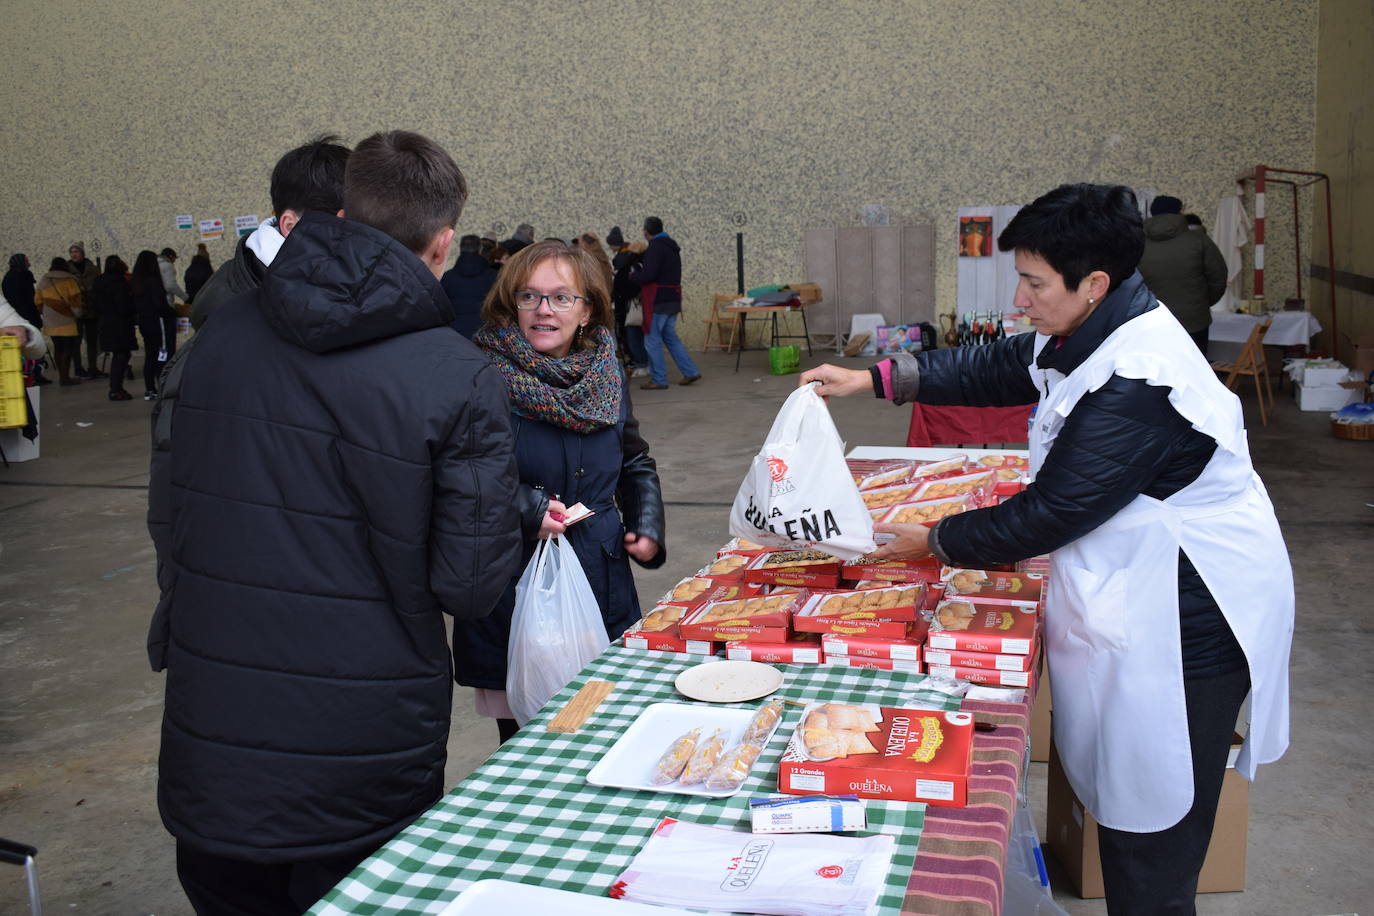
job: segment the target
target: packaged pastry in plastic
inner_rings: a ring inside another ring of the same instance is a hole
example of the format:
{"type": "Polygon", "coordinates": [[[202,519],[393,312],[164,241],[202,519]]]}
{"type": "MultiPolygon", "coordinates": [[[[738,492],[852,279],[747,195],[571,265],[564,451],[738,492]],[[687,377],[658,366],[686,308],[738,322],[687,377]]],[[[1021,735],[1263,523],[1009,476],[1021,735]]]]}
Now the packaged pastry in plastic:
{"type": "Polygon", "coordinates": [[[694,728],[670,744],[655,764],[649,780],[653,785],[666,785],[677,780],[695,752],[700,733],[699,728],[694,728]]]}
{"type": "Polygon", "coordinates": [[[725,749],[726,735],[721,729],[716,729],[711,736],[704,741],[699,742],[691,758],[683,769],[678,780],[680,785],[689,786],[700,784],[713,769],[725,749]]]}
{"type": "Polygon", "coordinates": [[[751,769],[762,751],[762,745],[741,742],[725,752],[705,780],[705,788],[714,791],[734,790],[740,787],[747,778],[751,769]]]}

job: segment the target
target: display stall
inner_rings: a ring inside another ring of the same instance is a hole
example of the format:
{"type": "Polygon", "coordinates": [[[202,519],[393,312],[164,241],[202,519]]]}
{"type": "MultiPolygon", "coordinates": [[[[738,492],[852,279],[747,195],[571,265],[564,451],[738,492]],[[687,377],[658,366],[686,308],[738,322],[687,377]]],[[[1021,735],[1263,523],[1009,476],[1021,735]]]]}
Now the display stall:
{"type": "Polygon", "coordinates": [[[981,407],[944,406],[913,403],[906,445],[913,447],[926,447],[942,445],[961,446],[967,444],[1022,443],[1027,441],[1027,432],[1034,405],[1011,407],[981,407]]]}
{"type": "MultiPolygon", "coordinates": [[[[938,564],[883,563],[862,557],[845,563],[814,550],[770,550],[737,538],[647,609],[643,620],[594,660],[471,775],[356,869],[308,912],[315,915],[465,913],[461,894],[473,884],[489,900],[492,878],[585,895],[587,912],[616,911],[612,896],[645,903],[655,850],[705,832],[740,850],[721,873],[673,862],[705,894],[752,891],[795,866],[806,837],[856,851],[776,886],[823,914],[825,893],[869,887],[874,914],[1000,914],[1027,756],[1031,696],[1038,667],[1038,601],[1043,572],[941,570],[938,564]],[[999,656],[969,651],[959,640],[985,638],[958,610],[983,605],[996,613],[999,656]],[[922,671],[928,650],[933,663],[1003,659],[1015,670],[922,671]],[[765,658],[773,664],[713,659],[723,650],[728,659],[765,658]],[[1009,582],[1016,601],[993,596],[1009,582]],[[646,649],[657,638],[675,651],[646,649]],[[1003,689],[999,677],[1027,689],[1003,689]]],[[[887,516],[938,504],[944,514],[1002,498],[1024,484],[1024,453],[862,447],[851,452],[850,471],[871,514],[887,516]]],[[[669,882],[666,904],[690,908],[669,882]]]]}

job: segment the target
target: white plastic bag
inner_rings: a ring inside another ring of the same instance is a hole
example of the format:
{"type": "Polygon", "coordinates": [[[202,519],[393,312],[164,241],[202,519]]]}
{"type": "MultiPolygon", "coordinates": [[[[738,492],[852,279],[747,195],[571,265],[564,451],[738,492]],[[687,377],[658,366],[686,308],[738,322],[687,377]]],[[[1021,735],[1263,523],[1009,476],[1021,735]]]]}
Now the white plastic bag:
{"type": "Polygon", "coordinates": [[[518,582],[508,650],[507,700],[517,722],[523,727],[544,704],[608,646],[608,638],[596,599],[573,547],[566,538],[557,537],[541,540],[518,582]]]}
{"type": "Polygon", "coordinates": [[[796,389],[784,403],[740,487],[731,510],[730,534],[770,547],[784,548],[813,545],[843,560],[854,559],[875,549],[872,519],[844,460],[843,445],[823,400],[815,392],[816,382],[796,389]]]}

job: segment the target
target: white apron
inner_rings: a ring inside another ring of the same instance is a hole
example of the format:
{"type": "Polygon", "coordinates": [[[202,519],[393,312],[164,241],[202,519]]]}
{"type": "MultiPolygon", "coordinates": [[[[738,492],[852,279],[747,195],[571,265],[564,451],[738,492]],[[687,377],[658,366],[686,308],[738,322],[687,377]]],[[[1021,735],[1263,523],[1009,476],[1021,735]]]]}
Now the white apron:
{"type": "MultiPolygon", "coordinates": [[[[1177,578],[1179,548],[1189,556],[1220,608],[1248,660],[1251,684],[1248,737],[1236,767],[1251,780],[1258,765],[1280,758],[1288,743],[1288,661],[1294,616],[1294,595],[1290,562],[1267,493],[1251,466],[1239,400],[1221,384],[1183,328],[1166,308],[1158,307],[1122,325],[1071,375],[1028,367],[1042,395],[1030,435],[1032,471],[1039,472],[1065,420],[1082,396],[1100,388],[1113,374],[1171,388],[1170,404],[1198,430],[1218,441],[1213,457],[1196,481],[1163,501],[1141,495],[1096,530],[1054,552],[1045,613],[1045,642],[1055,698],[1054,739],[1071,786],[1099,823],[1127,832],[1156,832],[1175,825],[1192,806],[1193,782],[1182,673],[1177,578]]],[[[1035,348],[1037,355],[1050,338],[1040,335],[1035,348]]]]}

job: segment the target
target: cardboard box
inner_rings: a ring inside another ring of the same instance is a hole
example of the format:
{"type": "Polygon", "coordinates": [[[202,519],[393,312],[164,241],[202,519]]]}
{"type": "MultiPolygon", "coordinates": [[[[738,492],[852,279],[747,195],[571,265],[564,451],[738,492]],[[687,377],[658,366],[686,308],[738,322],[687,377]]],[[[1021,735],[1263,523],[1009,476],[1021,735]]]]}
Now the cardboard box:
{"type": "Polygon", "coordinates": [[[632,629],[623,634],[623,647],[634,649],[671,652],[690,655],[713,656],[718,652],[719,644],[713,642],[685,638],[674,632],[643,632],[632,629]]]}
{"type": "Polygon", "coordinates": [[[778,551],[763,554],[750,561],[744,572],[744,580],[749,583],[788,585],[812,588],[834,588],[838,585],[841,561],[820,551],[808,549],[778,551]]]}
{"type": "Polygon", "coordinates": [[[1338,386],[1348,378],[1349,370],[1345,365],[1333,360],[1310,360],[1305,363],[1299,364],[1294,375],[1294,381],[1309,388],[1338,386]]]}
{"type": "Polygon", "coordinates": [[[1351,341],[1355,351],[1353,352],[1351,368],[1362,375],[1367,376],[1370,372],[1374,372],[1374,335],[1362,335],[1358,338],[1351,341]]]}
{"type": "Polygon", "coordinates": [[[972,494],[964,493],[950,496],[904,502],[891,507],[880,519],[886,523],[923,524],[930,528],[941,519],[977,508],[983,503],[972,494]]]}
{"type": "Polygon", "coordinates": [[[926,644],[933,649],[1029,655],[1034,649],[1038,627],[1038,615],[1034,606],[1015,606],[987,604],[962,598],[942,600],[937,607],[926,644]]]}
{"type": "Polygon", "coordinates": [[[878,620],[915,622],[920,615],[918,610],[924,606],[926,586],[921,584],[896,584],[885,588],[857,590],[842,590],[812,593],[798,613],[809,613],[819,617],[835,618],[841,620],[878,620]]]}
{"type": "Polygon", "coordinates": [[[913,662],[921,661],[921,641],[917,639],[898,639],[862,636],[863,635],[849,636],[834,634],[824,634],[820,637],[822,647],[827,656],[842,656],[905,660],[913,662]]]}
{"type": "Polygon", "coordinates": [[[822,651],[819,637],[813,634],[799,634],[780,642],[761,642],[750,640],[728,643],[725,654],[727,659],[769,663],[820,664],[822,651]]]}
{"type": "Polygon", "coordinates": [[[847,655],[838,655],[826,653],[823,658],[824,664],[843,667],[892,671],[914,674],[922,674],[922,667],[920,661],[898,658],[882,658],[847,655]]]}
{"type": "MultiPolygon", "coordinates": [[[[1079,895],[1084,898],[1104,897],[1096,821],[1077,799],[1069,785],[1056,751],[1051,749],[1048,769],[1047,844],[1063,866],[1079,895]]],[[[1216,819],[1209,848],[1199,879],[1198,889],[1200,893],[1244,891],[1248,821],[1248,783],[1232,768],[1228,768],[1224,778],[1216,819]]]]}
{"type": "Polygon", "coordinates": [[[1300,410],[1307,411],[1335,411],[1349,404],[1358,403],[1362,400],[1361,392],[1357,389],[1344,388],[1339,385],[1312,387],[1302,383],[1293,385],[1294,398],[1300,410]]]}
{"type": "Polygon", "coordinates": [[[915,500],[926,500],[966,494],[981,496],[992,490],[996,480],[995,474],[989,468],[947,477],[927,480],[916,491],[915,500]]]}
{"type": "Polygon", "coordinates": [[[968,778],[971,766],[973,719],[970,713],[841,704],[818,704],[805,710],[782,757],[778,779],[779,791],[789,794],[845,794],[878,799],[925,802],[934,805],[961,807],[967,804],[968,778]]]}
{"type": "Polygon", "coordinates": [[[1036,762],[1048,762],[1051,748],[1051,726],[1052,696],[1048,671],[1042,667],[1031,709],[1030,730],[1030,743],[1031,761],[1036,762]]]}
{"type": "Polygon", "coordinates": [[[928,665],[936,666],[955,667],[1021,672],[1031,671],[1033,655],[1016,655],[936,649],[927,648],[923,656],[928,665]]]}
{"type": "Polygon", "coordinates": [[[866,580],[886,580],[892,582],[910,582],[933,583],[939,581],[941,573],[940,563],[932,557],[919,560],[873,560],[866,557],[861,557],[842,566],[842,575],[847,580],[859,581],[866,580]]]}
{"type": "Polygon", "coordinates": [[[930,676],[951,679],[956,679],[988,686],[1030,688],[1034,686],[1034,674],[1030,671],[1015,671],[981,668],[934,665],[926,663],[926,671],[930,676]]]}
{"type": "Polygon", "coordinates": [[[1043,597],[1044,577],[1033,573],[1010,573],[976,569],[946,568],[942,576],[946,582],[945,595],[951,597],[956,595],[974,597],[981,601],[989,599],[1008,599],[1019,602],[1038,603],[1043,597]]]}

